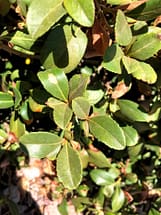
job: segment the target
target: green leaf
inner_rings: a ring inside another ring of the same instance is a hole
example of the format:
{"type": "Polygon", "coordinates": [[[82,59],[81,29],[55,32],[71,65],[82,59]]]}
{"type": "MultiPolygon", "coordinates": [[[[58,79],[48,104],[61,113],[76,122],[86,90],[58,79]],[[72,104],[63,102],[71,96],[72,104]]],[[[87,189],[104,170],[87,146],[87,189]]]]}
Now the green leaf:
{"type": "Polygon", "coordinates": [[[0,144],[2,144],[7,140],[8,136],[8,134],[2,129],[0,129],[0,144]]]}
{"type": "Polygon", "coordinates": [[[68,104],[64,103],[62,103],[60,104],[55,106],[53,114],[55,123],[62,129],[65,129],[66,127],[70,121],[72,117],[72,111],[68,104]]]}
{"type": "Polygon", "coordinates": [[[14,107],[17,108],[20,104],[20,103],[22,100],[22,96],[19,90],[15,87],[13,87],[13,90],[15,98],[15,102],[14,107]]]}
{"type": "Polygon", "coordinates": [[[123,12],[120,10],[118,10],[117,13],[116,20],[115,29],[115,33],[116,41],[119,45],[126,46],[131,42],[132,38],[132,33],[125,16],[123,12]]]}
{"type": "Polygon", "coordinates": [[[131,126],[126,126],[121,128],[123,129],[125,135],[126,141],[126,145],[129,146],[133,146],[137,144],[139,139],[139,136],[137,130],[135,129],[131,126]]]}
{"type": "Polygon", "coordinates": [[[132,45],[128,52],[128,55],[131,57],[133,57],[140,60],[145,60],[151,57],[158,52],[161,48],[161,38],[160,40],[161,29],[157,27],[149,27],[147,32],[143,34],[136,36],[136,39],[132,45]]]}
{"type": "Polygon", "coordinates": [[[87,44],[87,38],[85,33],[83,33],[79,27],[72,25],[72,26],[66,24],[66,25],[62,26],[58,26],[51,30],[42,48],[41,53],[41,61],[46,69],[53,67],[57,67],[63,69],[64,72],[71,72],[80,62],[85,52],[87,44]]]}
{"type": "Polygon", "coordinates": [[[94,164],[98,167],[101,168],[110,167],[111,165],[111,163],[109,159],[104,155],[102,151],[97,151],[89,150],[87,151],[89,155],[89,162],[93,163],[94,164]]]}
{"type": "Polygon", "coordinates": [[[130,100],[119,99],[118,102],[118,106],[119,104],[121,114],[122,114],[128,118],[129,119],[133,121],[146,122],[150,121],[149,120],[149,116],[148,114],[144,112],[139,109],[139,105],[136,103],[130,100]]]}
{"type": "Polygon", "coordinates": [[[80,119],[87,119],[89,114],[90,109],[90,105],[87,99],[83,97],[78,97],[72,100],[72,108],[76,116],[80,119]]]}
{"type": "Polygon", "coordinates": [[[44,87],[47,91],[48,92],[53,96],[61,100],[66,101],[68,100],[68,94],[69,90],[68,81],[66,76],[62,70],[58,69],[50,69],[43,72],[39,72],[38,75],[39,78],[44,87]]]}
{"type": "Polygon", "coordinates": [[[148,1],[142,4],[138,7],[126,14],[129,16],[135,19],[146,21],[151,20],[157,17],[161,14],[161,0],[148,0],[148,1]]]}
{"type": "Polygon", "coordinates": [[[25,132],[25,124],[23,123],[22,122],[19,117],[18,119],[15,115],[16,115],[15,112],[13,112],[10,119],[10,131],[14,133],[17,138],[18,136],[18,138],[22,136],[25,132]]]}
{"type": "Polygon", "coordinates": [[[103,98],[104,94],[103,90],[101,89],[97,89],[99,90],[87,90],[85,91],[85,95],[84,95],[87,99],[90,104],[93,105],[97,103],[103,98]]]}
{"type": "Polygon", "coordinates": [[[46,132],[30,132],[32,133],[24,134],[24,135],[20,137],[19,141],[23,144],[24,144],[28,151],[30,156],[33,157],[39,158],[43,158],[51,154],[53,152],[51,151],[56,151],[58,153],[61,147],[62,140],[63,139],[58,136],[52,133],[46,132]]]}
{"type": "Polygon", "coordinates": [[[62,4],[63,2],[63,0],[45,0],[47,1],[41,0],[32,0],[32,1],[29,7],[26,20],[28,29],[32,37],[37,38],[41,36],[45,33],[63,16],[66,12],[62,4]]]}
{"type": "Polygon", "coordinates": [[[47,100],[46,104],[47,106],[53,109],[57,108],[55,107],[60,105],[63,104],[63,102],[59,100],[52,97],[51,97],[47,100]]]}
{"type": "Polygon", "coordinates": [[[151,208],[148,214],[149,215],[160,215],[160,212],[157,210],[153,208],[151,208]]]}
{"type": "Polygon", "coordinates": [[[11,94],[2,92],[0,92],[0,109],[4,109],[12,107],[14,104],[14,102],[11,94]]]}
{"type": "Polygon", "coordinates": [[[77,75],[73,75],[69,82],[69,99],[70,101],[75,98],[80,96],[84,96],[83,95],[86,89],[88,81],[89,81],[89,76],[85,74],[75,74],[77,75]]]}
{"type": "Polygon", "coordinates": [[[57,158],[57,172],[59,180],[61,181],[66,188],[70,189],[74,189],[80,184],[82,177],[82,170],[81,161],[78,153],[67,143],[63,146],[63,147],[59,154],[57,158]]]}
{"type": "Polygon", "coordinates": [[[122,5],[132,3],[133,0],[106,0],[107,3],[113,5],[122,5]]]}
{"type": "Polygon", "coordinates": [[[132,58],[125,56],[123,56],[122,60],[125,67],[129,75],[131,72],[132,74],[136,79],[141,80],[150,84],[151,84],[155,83],[157,79],[157,75],[153,68],[148,64],[143,62],[141,62],[132,58]]]}
{"type": "Polygon", "coordinates": [[[113,44],[112,46],[108,47],[103,58],[102,66],[106,69],[110,71],[115,73],[120,74],[122,73],[121,64],[121,59],[123,55],[124,57],[124,54],[122,50],[117,44],[113,44]]]}
{"type": "Polygon", "coordinates": [[[64,0],[64,5],[67,11],[72,18],[81,25],[84,26],[89,27],[93,25],[94,21],[95,13],[95,9],[93,0],[83,1],[85,0],[64,0]]]}
{"type": "Polygon", "coordinates": [[[112,211],[115,212],[119,211],[122,207],[124,204],[125,200],[125,196],[123,190],[119,187],[121,186],[116,186],[115,192],[114,193],[112,197],[112,211]]]}
{"type": "Polygon", "coordinates": [[[100,186],[110,185],[114,183],[114,179],[111,177],[110,172],[109,174],[106,170],[98,169],[92,169],[94,170],[90,171],[90,176],[95,183],[100,186]]]}
{"type": "Polygon", "coordinates": [[[110,117],[106,115],[102,115],[98,116],[95,116],[90,118],[89,121],[90,130],[92,133],[97,139],[105,144],[111,148],[119,150],[121,150],[125,148],[125,137],[123,132],[119,125],[119,124],[110,117]]]}

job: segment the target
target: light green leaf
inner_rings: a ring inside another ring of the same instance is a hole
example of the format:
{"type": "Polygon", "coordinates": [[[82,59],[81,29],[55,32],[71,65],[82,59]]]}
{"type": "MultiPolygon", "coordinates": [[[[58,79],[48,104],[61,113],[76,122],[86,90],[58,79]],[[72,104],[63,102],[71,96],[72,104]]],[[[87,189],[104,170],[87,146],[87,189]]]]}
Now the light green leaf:
{"type": "Polygon", "coordinates": [[[158,27],[149,27],[147,32],[143,34],[136,36],[136,40],[135,41],[132,45],[128,52],[128,55],[131,57],[133,57],[140,60],[145,60],[151,57],[158,52],[161,48],[161,38],[160,40],[161,29],[158,27]]]}
{"type": "Polygon", "coordinates": [[[129,16],[135,19],[146,21],[151,20],[155,18],[161,14],[161,0],[148,0],[148,1],[143,4],[142,4],[138,7],[126,14],[129,16]]]}
{"type": "Polygon", "coordinates": [[[120,74],[122,73],[121,64],[121,59],[123,55],[124,57],[124,54],[120,47],[116,44],[114,44],[108,48],[107,49],[103,58],[102,66],[106,69],[110,71],[115,73],[120,74]]]}
{"type": "Polygon", "coordinates": [[[46,132],[30,132],[32,133],[24,134],[24,135],[20,137],[19,141],[23,144],[24,144],[28,151],[30,156],[32,157],[41,158],[47,157],[49,155],[54,151],[58,151],[56,152],[58,153],[61,147],[62,140],[63,139],[58,136],[52,133],[46,132]]]}
{"type": "Polygon", "coordinates": [[[125,137],[123,132],[119,124],[110,117],[106,115],[101,115],[99,116],[95,116],[90,118],[89,121],[90,130],[92,133],[97,139],[105,144],[111,148],[115,149],[120,150],[124,149],[126,145],[125,141],[125,137]]]}
{"type": "Polygon", "coordinates": [[[57,172],[59,180],[61,181],[66,188],[70,189],[74,189],[80,184],[82,177],[82,170],[81,161],[78,152],[73,149],[67,142],[63,147],[59,154],[57,158],[57,172]]]}
{"type": "Polygon", "coordinates": [[[110,173],[105,170],[99,169],[94,169],[90,172],[90,176],[95,183],[100,186],[110,185],[114,183],[114,179],[111,177],[110,173]]]}
{"type": "Polygon", "coordinates": [[[41,51],[41,61],[46,69],[53,67],[57,67],[63,69],[63,71],[67,73],[72,71],[72,70],[76,68],[83,56],[85,52],[87,44],[87,39],[86,34],[82,32],[80,28],[73,25],[72,26],[68,25],[64,25],[66,26],[58,26],[53,29],[50,32],[44,44],[41,51]]]}
{"type": "Polygon", "coordinates": [[[126,141],[126,145],[129,146],[133,146],[137,144],[139,139],[139,136],[137,130],[135,129],[131,126],[126,126],[121,128],[123,129],[125,135],[126,141]]]}
{"type": "Polygon", "coordinates": [[[75,98],[80,96],[84,96],[83,95],[86,89],[88,81],[89,81],[89,76],[85,74],[75,74],[77,75],[73,75],[69,82],[69,99],[70,101],[75,98]]]}
{"type": "Polygon", "coordinates": [[[133,2],[133,0],[106,0],[107,3],[113,5],[121,5],[128,4],[133,2]]]}
{"type": "Polygon", "coordinates": [[[129,75],[131,72],[132,74],[136,79],[141,80],[150,84],[151,84],[155,83],[157,79],[157,75],[153,68],[148,64],[143,62],[141,62],[132,58],[124,56],[123,56],[122,60],[125,67],[129,75]]]}
{"type": "Polygon", "coordinates": [[[119,211],[122,207],[124,204],[125,200],[125,196],[123,190],[119,187],[121,186],[116,186],[115,192],[114,193],[112,197],[112,211],[115,212],[119,211]]]}
{"type": "Polygon", "coordinates": [[[60,104],[55,106],[53,114],[55,123],[62,129],[65,129],[69,122],[70,122],[72,115],[72,111],[68,104],[64,103],[60,104]]]}
{"type": "Polygon", "coordinates": [[[19,119],[21,118],[16,118],[15,113],[16,112],[13,112],[10,119],[10,131],[14,133],[17,138],[22,137],[20,136],[24,135],[25,131],[25,124],[19,119]]]}
{"type": "Polygon", "coordinates": [[[8,136],[8,134],[2,129],[0,129],[0,144],[2,144],[7,140],[8,136]]]}
{"type": "Polygon", "coordinates": [[[51,97],[47,100],[46,104],[47,106],[53,109],[55,109],[55,107],[60,105],[65,103],[59,100],[54,98],[55,97],[51,97]]]}
{"type": "Polygon", "coordinates": [[[32,37],[37,38],[41,36],[49,30],[61,17],[65,15],[66,12],[62,4],[63,2],[63,0],[45,0],[47,1],[41,0],[32,0],[31,5],[30,3],[27,15],[27,20],[26,18],[27,25],[29,32],[32,36],[32,37]]]}
{"type": "Polygon", "coordinates": [[[78,97],[72,100],[72,108],[76,116],[80,119],[87,119],[89,114],[90,109],[90,105],[87,99],[83,97],[78,97]]]}
{"type": "Polygon", "coordinates": [[[148,114],[144,112],[139,109],[139,105],[136,103],[130,100],[119,99],[118,102],[118,106],[119,104],[121,114],[122,114],[128,118],[129,119],[133,121],[148,122],[149,120],[149,116],[148,114]]]}
{"type": "Polygon", "coordinates": [[[103,90],[101,89],[97,90],[87,90],[85,91],[85,95],[84,95],[87,99],[90,104],[93,105],[97,103],[103,98],[104,94],[103,90]]]}
{"type": "Polygon", "coordinates": [[[15,98],[15,102],[14,107],[17,108],[20,104],[20,103],[22,100],[22,96],[19,90],[15,87],[13,87],[13,90],[15,98]]]}
{"type": "Polygon", "coordinates": [[[160,215],[160,212],[157,210],[153,208],[151,208],[148,214],[149,215],[160,215]]]}
{"type": "Polygon", "coordinates": [[[61,100],[66,101],[68,100],[68,94],[69,90],[68,81],[66,76],[62,70],[58,69],[50,69],[43,72],[39,72],[38,75],[39,78],[44,87],[47,91],[48,92],[53,96],[61,100]]]}
{"type": "Polygon", "coordinates": [[[92,26],[94,22],[95,12],[94,1],[92,0],[85,1],[83,0],[64,0],[64,5],[67,11],[72,18],[81,25],[84,26],[88,27],[92,26]]]}
{"type": "Polygon", "coordinates": [[[119,45],[126,46],[131,42],[132,38],[132,33],[125,16],[123,12],[120,10],[118,10],[117,13],[116,20],[115,29],[115,33],[116,41],[119,45]]]}
{"type": "Polygon", "coordinates": [[[0,92],[0,109],[4,109],[12,107],[14,104],[14,102],[11,94],[3,92],[0,92]]]}

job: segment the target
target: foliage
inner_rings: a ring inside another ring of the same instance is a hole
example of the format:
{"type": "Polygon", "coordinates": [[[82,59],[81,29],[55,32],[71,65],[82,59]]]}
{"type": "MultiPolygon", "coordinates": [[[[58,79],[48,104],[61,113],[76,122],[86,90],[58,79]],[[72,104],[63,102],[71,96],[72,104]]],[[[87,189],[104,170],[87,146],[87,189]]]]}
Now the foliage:
{"type": "MultiPolygon", "coordinates": [[[[71,195],[72,202],[79,212],[105,215],[138,214],[147,214],[159,214],[159,205],[161,201],[161,191],[159,187],[161,154],[160,143],[160,123],[161,111],[160,92],[161,86],[160,65],[161,33],[160,23],[161,1],[157,0],[140,1],[92,0],[85,1],[81,0],[72,1],[62,0],[8,0],[0,1],[1,27],[0,43],[1,51],[1,81],[0,104],[1,113],[0,126],[0,136],[1,150],[11,150],[15,143],[21,152],[41,159],[46,157],[56,163],[57,177],[64,187],[71,195]]],[[[60,208],[62,214],[67,212],[62,212],[65,202],[64,200],[60,208]]]]}

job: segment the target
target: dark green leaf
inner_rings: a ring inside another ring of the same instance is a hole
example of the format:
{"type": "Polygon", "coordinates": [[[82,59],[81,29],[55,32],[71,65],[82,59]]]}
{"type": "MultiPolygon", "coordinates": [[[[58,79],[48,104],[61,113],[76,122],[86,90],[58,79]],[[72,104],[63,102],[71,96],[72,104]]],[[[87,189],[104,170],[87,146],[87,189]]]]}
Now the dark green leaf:
{"type": "Polygon", "coordinates": [[[30,5],[29,8],[27,15],[27,21],[26,19],[28,29],[30,34],[33,36],[31,37],[37,38],[41,36],[48,31],[51,27],[53,25],[63,16],[66,12],[62,4],[63,2],[63,0],[45,0],[47,1],[41,0],[33,0],[30,5]]]}
{"type": "Polygon", "coordinates": [[[93,0],[83,1],[85,0],[64,0],[64,5],[66,9],[69,14],[74,20],[80,24],[80,25],[89,27],[93,25],[94,21],[95,11],[94,3],[93,0]]]}
{"type": "Polygon", "coordinates": [[[57,67],[63,69],[64,72],[70,72],[74,69],[76,68],[83,56],[86,49],[87,43],[87,38],[80,28],[73,25],[72,26],[68,25],[64,25],[66,26],[58,26],[51,30],[42,48],[41,53],[41,61],[47,70],[48,69],[53,67],[57,67]]]}
{"type": "Polygon", "coordinates": [[[107,49],[103,58],[102,66],[106,69],[110,71],[115,73],[120,74],[122,73],[121,64],[121,59],[123,55],[124,57],[124,54],[120,47],[116,44],[114,44],[107,48],[107,49]]]}
{"type": "Polygon", "coordinates": [[[132,38],[132,33],[125,16],[123,12],[120,10],[118,10],[117,13],[116,20],[115,29],[115,33],[116,41],[119,45],[126,46],[131,42],[132,38]]]}
{"type": "Polygon", "coordinates": [[[90,118],[89,121],[90,130],[95,137],[100,141],[104,143],[111,148],[118,149],[116,150],[121,150],[125,148],[125,137],[123,132],[119,124],[110,117],[106,115],[101,115],[99,116],[95,116],[90,118]]]}
{"type": "Polygon", "coordinates": [[[114,179],[111,177],[110,173],[109,173],[105,170],[99,169],[95,169],[90,172],[90,176],[95,183],[100,186],[110,185],[114,183],[114,179]]]}
{"type": "Polygon", "coordinates": [[[76,116],[80,119],[87,119],[89,114],[90,109],[90,105],[87,99],[83,97],[78,97],[72,100],[72,108],[76,116]]]}
{"type": "Polygon", "coordinates": [[[58,69],[50,69],[43,72],[39,72],[38,75],[39,78],[45,89],[53,96],[61,100],[66,101],[68,100],[68,95],[69,89],[68,82],[67,78],[62,70],[58,69]]]}
{"type": "Polygon", "coordinates": [[[30,132],[32,133],[24,134],[24,135],[19,138],[21,139],[19,139],[22,144],[24,144],[28,151],[30,156],[32,157],[43,158],[49,155],[53,152],[51,151],[57,151],[57,153],[58,153],[61,147],[62,142],[62,138],[52,133],[46,132],[30,132]]]}
{"type": "Polygon", "coordinates": [[[112,197],[112,211],[115,212],[119,211],[122,207],[124,204],[125,200],[125,196],[123,190],[119,187],[121,186],[116,186],[115,192],[114,193],[112,197]]]}
{"type": "Polygon", "coordinates": [[[2,92],[0,92],[0,109],[4,109],[12,107],[14,104],[14,102],[11,94],[2,92]]]}
{"type": "Polygon", "coordinates": [[[66,188],[70,189],[74,189],[80,184],[82,177],[82,170],[81,161],[78,153],[67,143],[64,145],[57,158],[57,172],[59,180],[61,181],[66,188]]]}

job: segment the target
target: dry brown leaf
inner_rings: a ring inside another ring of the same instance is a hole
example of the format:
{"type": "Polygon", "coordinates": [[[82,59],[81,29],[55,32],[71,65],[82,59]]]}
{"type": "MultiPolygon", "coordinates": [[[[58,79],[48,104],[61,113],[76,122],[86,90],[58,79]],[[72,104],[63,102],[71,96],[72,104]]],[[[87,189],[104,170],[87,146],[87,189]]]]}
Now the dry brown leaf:
{"type": "Polygon", "coordinates": [[[109,32],[107,28],[106,24],[103,18],[98,18],[100,19],[96,19],[92,28],[87,32],[88,40],[89,41],[88,43],[87,50],[85,56],[87,58],[89,58],[99,56],[103,56],[109,44],[110,38],[109,32]]]}
{"type": "Polygon", "coordinates": [[[120,98],[122,96],[128,92],[130,88],[130,86],[128,86],[123,82],[125,81],[120,81],[122,82],[119,82],[112,93],[111,97],[114,99],[120,98]]]}

